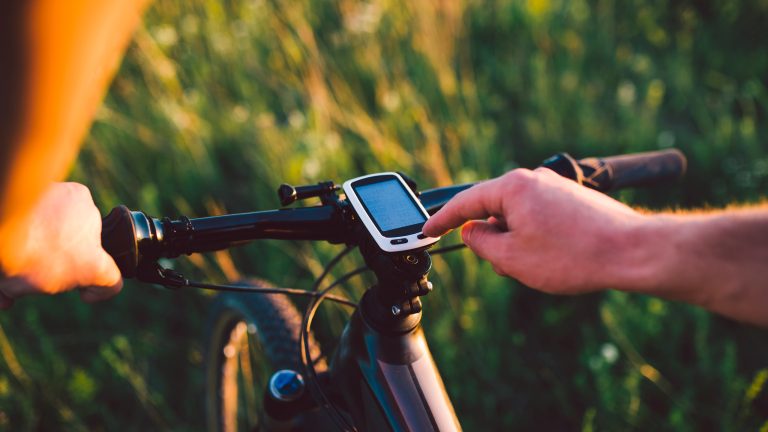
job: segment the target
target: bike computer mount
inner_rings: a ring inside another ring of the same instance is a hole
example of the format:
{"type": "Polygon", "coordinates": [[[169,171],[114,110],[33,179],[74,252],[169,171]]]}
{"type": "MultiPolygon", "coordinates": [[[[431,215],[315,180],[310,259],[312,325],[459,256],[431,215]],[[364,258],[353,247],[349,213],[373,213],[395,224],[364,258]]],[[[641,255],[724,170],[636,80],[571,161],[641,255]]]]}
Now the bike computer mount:
{"type": "Polygon", "coordinates": [[[280,185],[277,195],[284,206],[303,199],[319,198],[324,205],[332,205],[340,209],[343,218],[356,225],[358,229],[350,230],[347,242],[358,246],[367,266],[376,274],[377,282],[361,302],[361,306],[372,323],[381,328],[405,330],[413,328],[419,321],[422,306],[420,298],[430,293],[433,287],[426,277],[431,268],[431,259],[426,250],[440,239],[420,236],[422,224],[430,217],[417,198],[417,188],[415,182],[401,173],[386,172],[358,177],[345,182],[343,187],[347,200],[339,199],[337,192],[341,188],[332,182],[324,182],[313,185],[302,186],[280,185]],[[407,238],[407,242],[394,241],[403,238],[407,238]]]}
{"type": "Polygon", "coordinates": [[[415,251],[427,248],[437,242],[439,238],[428,237],[422,234],[422,228],[429,215],[413,192],[399,174],[392,172],[386,172],[363,176],[346,181],[343,185],[344,193],[357,216],[375,243],[382,251],[391,253],[415,251]]]}
{"type": "Polygon", "coordinates": [[[281,185],[278,190],[278,196],[284,207],[298,200],[316,197],[325,205],[332,204],[351,211],[346,213],[359,221],[375,245],[382,251],[388,253],[407,253],[425,249],[437,242],[440,237],[428,237],[422,234],[422,227],[429,215],[416,196],[414,182],[400,173],[384,172],[359,177],[346,181],[341,188],[332,182],[322,182],[315,185],[301,186],[281,185]],[[342,188],[347,199],[345,203],[339,200],[336,192],[342,188]]]}

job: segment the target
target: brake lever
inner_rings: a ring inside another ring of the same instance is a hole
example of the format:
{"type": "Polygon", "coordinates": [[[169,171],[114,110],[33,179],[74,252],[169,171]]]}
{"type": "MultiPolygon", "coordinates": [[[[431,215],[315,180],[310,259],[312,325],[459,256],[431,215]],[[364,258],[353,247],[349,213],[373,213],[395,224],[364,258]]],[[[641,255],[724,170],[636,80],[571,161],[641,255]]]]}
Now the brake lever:
{"type": "Polygon", "coordinates": [[[161,285],[169,289],[176,289],[189,285],[189,280],[182,274],[175,270],[162,267],[156,261],[142,260],[137,267],[136,279],[143,282],[161,285]]]}

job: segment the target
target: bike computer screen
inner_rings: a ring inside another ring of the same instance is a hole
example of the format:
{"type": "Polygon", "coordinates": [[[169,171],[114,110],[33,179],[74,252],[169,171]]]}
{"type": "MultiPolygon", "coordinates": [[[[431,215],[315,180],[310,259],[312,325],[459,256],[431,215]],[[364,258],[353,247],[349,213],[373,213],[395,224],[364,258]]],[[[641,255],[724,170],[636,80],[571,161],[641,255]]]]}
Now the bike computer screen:
{"type": "Polygon", "coordinates": [[[422,227],[429,215],[399,175],[395,173],[381,173],[356,178],[345,182],[343,188],[350,202],[361,220],[380,248],[387,252],[399,252],[426,247],[436,242],[439,238],[432,238],[421,235],[422,227]]]}

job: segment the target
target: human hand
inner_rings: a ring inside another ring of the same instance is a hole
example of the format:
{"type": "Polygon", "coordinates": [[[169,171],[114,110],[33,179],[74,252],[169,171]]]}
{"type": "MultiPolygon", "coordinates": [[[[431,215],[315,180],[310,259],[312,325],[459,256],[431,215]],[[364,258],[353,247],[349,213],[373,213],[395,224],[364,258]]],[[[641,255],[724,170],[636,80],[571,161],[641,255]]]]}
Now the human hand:
{"type": "Polygon", "coordinates": [[[498,178],[481,183],[458,194],[424,225],[423,232],[430,236],[438,236],[463,224],[462,237],[467,246],[480,257],[489,261],[498,274],[512,277],[531,287],[550,293],[574,294],[610,288],[628,280],[628,274],[633,271],[633,228],[641,224],[646,217],[614,199],[564,178],[544,167],[535,170],[517,169],[498,178]]]}
{"type": "Polygon", "coordinates": [[[15,299],[28,294],[55,294],[79,288],[81,297],[84,301],[91,302],[107,299],[118,293],[122,287],[121,274],[114,261],[101,247],[101,216],[94,204],[89,191],[85,186],[77,183],[54,183],[44,194],[25,222],[9,236],[0,241],[0,274],[5,277],[0,280],[0,308],[9,308],[15,299]]]}

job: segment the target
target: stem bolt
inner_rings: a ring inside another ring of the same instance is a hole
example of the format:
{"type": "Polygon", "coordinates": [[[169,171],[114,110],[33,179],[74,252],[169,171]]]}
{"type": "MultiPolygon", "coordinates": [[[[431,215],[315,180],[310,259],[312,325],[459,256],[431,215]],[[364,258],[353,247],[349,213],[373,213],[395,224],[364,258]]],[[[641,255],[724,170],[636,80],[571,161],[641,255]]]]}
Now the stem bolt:
{"type": "Polygon", "coordinates": [[[391,311],[393,316],[397,316],[401,313],[401,309],[399,306],[395,305],[394,304],[391,308],[391,311]]]}

